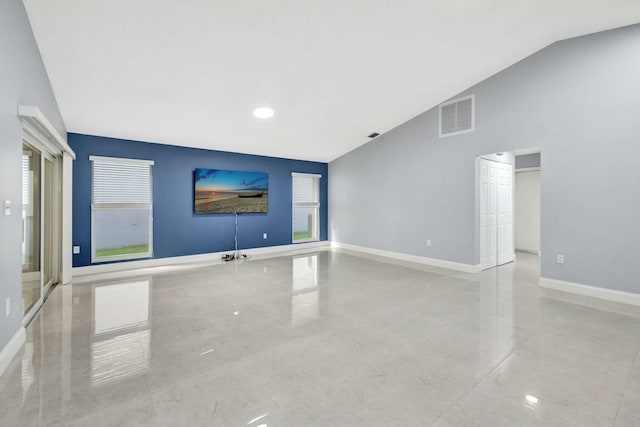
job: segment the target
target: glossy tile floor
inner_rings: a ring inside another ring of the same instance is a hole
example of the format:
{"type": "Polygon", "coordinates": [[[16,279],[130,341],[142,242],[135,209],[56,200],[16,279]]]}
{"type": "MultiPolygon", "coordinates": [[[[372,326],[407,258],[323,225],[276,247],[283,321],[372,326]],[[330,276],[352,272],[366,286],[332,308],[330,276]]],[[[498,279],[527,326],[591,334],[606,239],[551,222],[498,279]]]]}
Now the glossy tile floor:
{"type": "Polygon", "coordinates": [[[588,299],[578,300],[545,293],[538,286],[538,257],[519,253],[517,263],[472,275],[431,268],[412,268],[337,252],[328,251],[303,256],[262,259],[57,287],[28,329],[27,343],[0,380],[0,426],[70,425],[79,426],[141,425],[188,426],[200,425],[270,427],[285,426],[631,426],[640,426],[640,319],[637,312],[611,304],[608,311],[587,306],[588,299]]]}

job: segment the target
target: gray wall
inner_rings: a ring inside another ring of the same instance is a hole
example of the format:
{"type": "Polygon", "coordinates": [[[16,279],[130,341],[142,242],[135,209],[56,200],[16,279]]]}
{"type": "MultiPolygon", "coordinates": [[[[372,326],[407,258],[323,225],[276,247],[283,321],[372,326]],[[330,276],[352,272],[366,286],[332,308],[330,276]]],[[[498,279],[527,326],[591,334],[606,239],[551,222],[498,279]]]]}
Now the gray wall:
{"type": "Polygon", "coordinates": [[[545,159],[541,177],[542,273],[544,277],[640,293],[640,264],[636,259],[640,251],[640,170],[637,166],[640,149],[640,26],[637,25],[556,43],[464,92],[476,96],[476,130],[472,133],[438,139],[438,108],[431,109],[371,142],[329,163],[330,238],[334,241],[475,265],[479,263],[475,170],[475,157],[482,154],[540,146],[545,159]],[[565,254],[565,265],[555,264],[557,253],[565,254]],[[426,238],[432,239],[432,247],[426,247],[426,238]]]}
{"type": "Polygon", "coordinates": [[[12,214],[8,216],[0,216],[0,349],[2,349],[22,325],[21,275],[21,176],[22,124],[17,115],[17,105],[22,104],[38,106],[63,136],[67,135],[38,49],[22,1],[18,0],[2,0],[0,4],[0,56],[2,63],[0,67],[0,203],[9,199],[12,204],[12,214]],[[4,315],[4,303],[7,297],[11,299],[12,311],[8,319],[4,315]]]}
{"type": "Polygon", "coordinates": [[[515,157],[515,169],[540,167],[541,163],[541,157],[540,153],[531,153],[533,154],[520,155],[515,157]]]}

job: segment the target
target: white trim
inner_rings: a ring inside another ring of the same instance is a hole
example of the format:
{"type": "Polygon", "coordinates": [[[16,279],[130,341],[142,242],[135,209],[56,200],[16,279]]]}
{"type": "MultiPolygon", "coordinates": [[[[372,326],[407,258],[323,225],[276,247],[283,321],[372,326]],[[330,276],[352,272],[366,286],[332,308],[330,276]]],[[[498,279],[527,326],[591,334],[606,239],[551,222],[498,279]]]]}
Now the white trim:
{"type": "Polygon", "coordinates": [[[542,169],[539,167],[527,167],[525,168],[521,168],[515,169],[515,173],[524,172],[528,172],[539,171],[542,169]]]}
{"type": "Polygon", "coordinates": [[[303,243],[316,242],[320,241],[319,238],[309,238],[307,239],[301,239],[293,241],[292,245],[297,245],[303,243]]]}
{"type": "Polygon", "coordinates": [[[19,351],[24,343],[26,339],[26,330],[22,325],[0,352],[0,377],[4,373],[7,368],[12,360],[19,351]]]}
{"type": "Polygon", "coordinates": [[[92,155],[88,157],[90,161],[98,160],[99,161],[118,163],[128,163],[148,165],[154,165],[154,161],[152,160],[126,158],[95,156],[92,155]]]}
{"type": "Polygon", "coordinates": [[[293,177],[297,176],[304,177],[311,177],[322,178],[322,175],[320,174],[302,173],[296,172],[292,172],[291,175],[293,177]]]}
{"type": "Polygon", "coordinates": [[[337,242],[331,242],[331,248],[345,249],[372,255],[380,256],[389,258],[442,268],[469,273],[481,273],[481,265],[473,265],[454,262],[445,260],[437,259],[414,255],[365,247],[337,242]]]}
{"type": "Polygon", "coordinates": [[[73,252],[72,254],[73,241],[72,237],[73,223],[72,211],[73,209],[72,197],[73,189],[73,156],[68,153],[64,153],[62,158],[61,171],[62,182],[61,187],[62,194],[61,205],[62,214],[61,225],[61,251],[62,259],[60,277],[63,284],[67,284],[71,282],[72,276],[73,252]]]}
{"type": "Polygon", "coordinates": [[[54,157],[58,157],[62,155],[63,151],[55,142],[52,142],[51,138],[47,136],[45,132],[36,127],[34,123],[23,119],[23,142],[25,142],[33,148],[39,151],[43,157],[45,156],[54,157]]]}
{"type": "MultiPolygon", "coordinates": [[[[76,282],[76,278],[88,275],[118,272],[140,269],[194,263],[222,263],[221,256],[230,251],[163,258],[95,265],[80,267],[74,267],[73,272],[74,282],[76,282]]],[[[293,253],[302,253],[329,247],[329,242],[325,241],[319,242],[303,243],[247,249],[243,249],[243,253],[249,256],[279,255],[293,253]]]]}
{"type": "MultiPolygon", "coordinates": [[[[540,256],[540,251],[538,250],[532,250],[520,248],[515,248],[515,251],[518,252],[522,252],[535,255],[538,256],[540,256]]],[[[515,258],[515,253],[514,256],[515,258]]]]}
{"type": "Polygon", "coordinates": [[[22,118],[24,122],[28,124],[32,128],[34,128],[42,133],[53,142],[64,152],[68,153],[74,160],[76,156],[74,152],[63,137],[59,133],[38,107],[32,106],[18,105],[18,116],[22,118]]]}
{"type": "Polygon", "coordinates": [[[609,301],[637,306],[640,306],[640,294],[633,293],[615,290],[593,286],[540,277],[539,282],[539,287],[580,295],[599,299],[609,301]]]}
{"type": "Polygon", "coordinates": [[[445,138],[451,136],[459,135],[474,132],[475,130],[475,94],[470,94],[472,95],[465,96],[448,101],[443,103],[439,105],[439,113],[438,117],[439,131],[439,138],[445,138]],[[442,108],[449,105],[463,101],[471,98],[472,103],[471,114],[471,128],[469,129],[443,134],[442,131],[442,108]]]}
{"type": "Polygon", "coordinates": [[[23,317],[23,325],[24,327],[28,326],[38,313],[42,307],[44,302],[44,293],[41,285],[40,292],[40,297],[23,317]]]}

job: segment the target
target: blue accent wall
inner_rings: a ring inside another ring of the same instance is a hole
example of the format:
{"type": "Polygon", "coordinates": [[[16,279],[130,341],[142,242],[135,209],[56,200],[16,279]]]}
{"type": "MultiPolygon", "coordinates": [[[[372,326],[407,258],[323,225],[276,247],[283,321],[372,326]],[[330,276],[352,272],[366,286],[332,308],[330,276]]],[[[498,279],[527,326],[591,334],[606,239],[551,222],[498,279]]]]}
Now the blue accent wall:
{"type": "Polygon", "coordinates": [[[328,168],[326,163],[321,163],[183,147],[69,133],[68,142],[77,155],[73,165],[73,245],[81,246],[81,253],[72,256],[74,267],[91,265],[91,169],[89,155],[153,160],[153,247],[154,259],[234,250],[234,214],[195,215],[193,210],[194,169],[201,168],[264,172],[269,174],[269,190],[268,213],[238,214],[238,248],[243,249],[292,244],[292,201],[291,172],[321,174],[320,187],[320,240],[327,241],[327,196],[328,168]],[[263,239],[263,233],[268,233],[268,239],[263,239]]]}

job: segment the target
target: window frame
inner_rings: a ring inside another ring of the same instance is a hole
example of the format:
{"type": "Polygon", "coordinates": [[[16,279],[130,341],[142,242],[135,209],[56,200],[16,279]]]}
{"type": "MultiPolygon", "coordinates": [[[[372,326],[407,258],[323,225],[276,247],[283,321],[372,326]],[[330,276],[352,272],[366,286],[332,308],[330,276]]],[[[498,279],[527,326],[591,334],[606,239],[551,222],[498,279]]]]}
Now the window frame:
{"type": "Polygon", "coordinates": [[[153,169],[154,161],[150,160],[97,156],[89,156],[91,176],[91,263],[95,264],[109,262],[142,259],[148,259],[153,257],[153,169]],[[143,253],[138,253],[106,256],[102,257],[96,257],[95,234],[95,228],[96,222],[95,218],[96,212],[106,210],[118,210],[133,209],[148,210],[149,220],[149,230],[148,251],[143,253]],[[149,187],[150,203],[102,203],[98,204],[94,203],[94,161],[102,161],[100,162],[127,163],[141,165],[145,165],[149,167],[149,187]]]}
{"type": "Polygon", "coordinates": [[[292,172],[291,188],[292,200],[292,206],[291,217],[292,221],[291,236],[292,244],[315,242],[320,241],[320,236],[321,232],[320,227],[320,209],[321,205],[320,200],[320,181],[323,175],[310,173],[292,172]],[[314,226],[316,233],[315,237],[311,237],[303,239],[294,240],[295,226],[295,219],[294,217],[296,208],[316,208],[316,220],[314,226]],[[315,178],[317,185],[317,202],[295,202],[294,183],[295,177],[311,178],[315,178]]]}

